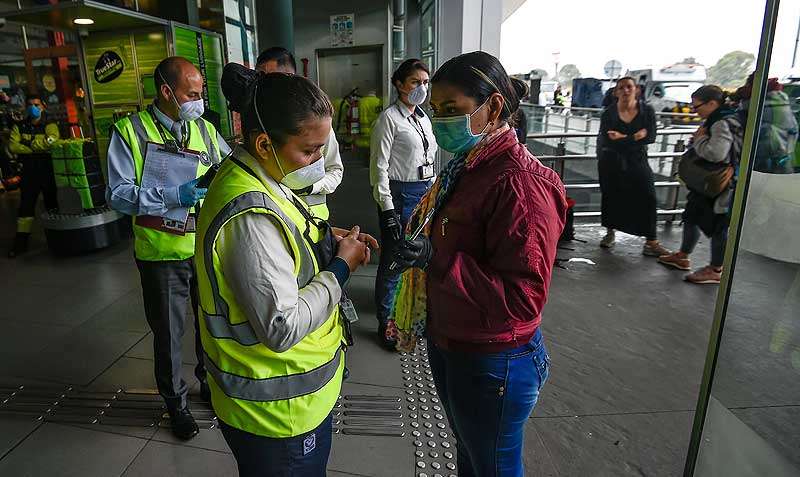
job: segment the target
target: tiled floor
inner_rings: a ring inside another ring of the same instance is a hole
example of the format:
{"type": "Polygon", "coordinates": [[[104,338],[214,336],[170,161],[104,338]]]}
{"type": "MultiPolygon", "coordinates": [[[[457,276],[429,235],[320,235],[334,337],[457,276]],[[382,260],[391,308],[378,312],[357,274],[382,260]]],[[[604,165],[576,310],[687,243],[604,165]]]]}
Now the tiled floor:
{"type": "MultiPolygon", "coordinates": [[[[682,471],[706,350],[716,288],[690,286],[680,281],[680,272],[668,270],[641,256],[639,240],[623,236],[612,252],[597,249],[602,230],[581,226],[577,234],[588,243],[576,242],[559,252],[560,258],[588,258],[594,263],[566,262],[555,273],[543,326],[553,365],[551,377],[528,424],[525,457],[529,475],[563,476],[678,475],[682,471]]],[[[104,390],[154,388],[150,334],[142,313],[139,279],[128,242],[84,257],[54,258],[45,251],[41,236],[37,234],[33,253],[11,262],[0,256],[3,283],[0,289],[0,383],[64,383],[104,390]]],[[[217,429],[203,430],[197,438],[186,443],[175,441],[166,429],[82,424],[41,423],[0,413],[0,476],[235,476],[235,463],[217,429]]],[[[374,341],[374,306],[371,301],[375,267],[368,267],[352,278],[349,287],[362,319],[355,327],[357,344],[346,357],[351,374],[342,394],[404,395],[399,357],[381,350],[374,341]]],[[[330,476],[416,476],[414,448],[408,438],[336,435],[330,462],[330,476]]],[[[364,167],[352,167],[331,207],[334,217],[341,217],[340,226],[361,223],[367,231],[376,231],[376,213],[360,204],[370,204],[364,167]]],[[[11,236],[13,196],[0,197],[0,247],[5,248],[11,236]]],[[[194,385],[191,326],[187,328],[184,376],[194,385]]],[[[679,231],[664,230],[666,245],[677,246],[679,231]]],[[[706,256],[707,248],[697,251],[698,258],[706,256]]]]}

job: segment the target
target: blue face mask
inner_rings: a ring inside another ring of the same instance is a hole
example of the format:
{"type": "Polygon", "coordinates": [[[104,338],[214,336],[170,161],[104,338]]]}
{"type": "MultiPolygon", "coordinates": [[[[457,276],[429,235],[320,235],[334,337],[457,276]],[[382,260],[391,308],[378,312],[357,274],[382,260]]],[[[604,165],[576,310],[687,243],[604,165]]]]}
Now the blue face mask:
{"type": "Polygon", "coordinates": [[[466,152],[472,149],[485,135],[485,130],[489,123],[484,128],[479,134],[473,134],[471,127],[471,116],[481,109],[489,101],[488,100],[471,113],[457,116],[441,117],[434,117],[431,119],[433,132],[438,145],[446,151],[456,154],[466,152]]]}
{"type": "Polygon", "coordinates": [[[39,119],[41,116],[41,111],[38,106],[33,105],[29,105],[26,111],[27,111],[28,115],[33,119],[39,119]]]}

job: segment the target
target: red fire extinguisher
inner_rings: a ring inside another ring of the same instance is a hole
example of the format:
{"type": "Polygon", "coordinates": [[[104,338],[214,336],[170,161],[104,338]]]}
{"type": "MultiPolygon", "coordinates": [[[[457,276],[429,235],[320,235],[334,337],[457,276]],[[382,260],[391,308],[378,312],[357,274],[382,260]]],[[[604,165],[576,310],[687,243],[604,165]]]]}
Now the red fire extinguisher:
{"type": "Polygon", "coordinates": [[[351,95],[348,99],[349,107],[347,115],[347,126],[348,134],[352,136],[360,135],[359,103],[358,95],[351,95]]]}

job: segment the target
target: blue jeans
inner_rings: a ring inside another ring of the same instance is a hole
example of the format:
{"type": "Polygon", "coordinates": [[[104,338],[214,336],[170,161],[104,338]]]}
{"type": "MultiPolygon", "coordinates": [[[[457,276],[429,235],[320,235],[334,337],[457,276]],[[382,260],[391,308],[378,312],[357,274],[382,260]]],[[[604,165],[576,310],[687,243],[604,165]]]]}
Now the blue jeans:
{"type": "Polygon", "coordinates": [[[260,436],[231,427],[220,420],[220,424],[223,435],[237,462],[240,477],[326,477],[326,470],[332,442],[332,416],[328,416],[316,429],[292,438],[271,438],[260,436]]]}
{"type": "MultiPolygon", "coordinates": [[[[395,291],[399,276],[388,272],[391,261],[392,251],[396,243],[388,232],[381,227],[381,251],[375,286],[375,301],[377,311],[376,315],[379,323],[384,323],[389,319],[395,291]]],[[[390,181],[390,188],[395,212],[399,215],[402,227],[406,227],[414,209],[431,185],[431,181],[408,182],[390,181]]]]}
{"type": "MultiPolygon", "coordinates": [[[[728,226],[719,228],[711,237],[711,259],[710,264],[714,267],[722,267],[724,262],[724,256],[727,239],[728,230],[728,226]]],[[[693,252],[701,237],[701,231],[698,226],[684,221],[683,228],[682,243],[680,249],[682,253],[690,254],[693,252]]]]}
{"type": "Polygon", "coordinates": [[[459,353],[446,351],[438,348],[429,340],[428,356],[437,390],[457,440],[458,469],[460,477],[520,477],[524,475],[522,457],[524,427],[538,399],[540,391],[549,374],[550,360],[543,342],[541,332],[537,332],[527,345],[497,353],[459,353]]]}

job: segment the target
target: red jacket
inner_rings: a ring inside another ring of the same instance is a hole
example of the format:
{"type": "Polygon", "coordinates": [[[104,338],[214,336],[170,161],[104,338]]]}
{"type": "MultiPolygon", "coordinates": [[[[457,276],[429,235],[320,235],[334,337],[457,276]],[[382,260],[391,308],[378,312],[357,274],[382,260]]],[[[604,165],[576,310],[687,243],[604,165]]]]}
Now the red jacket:
{"type": "Polygon", "coordinates": [[[452,350],[482,352],[495,352],[524,345],[530,340],[541,322],[541,313],[546,301],[559,238],[564,226],[568,207],[563,183],[553,170],[544,166],[519,142],[512,128],[497,138],[468,164],[444,208],[436,215],[431,232],[434,254],[427,269],[428,317],[427,328],[430,336],[439,347],[452,350]]]}

